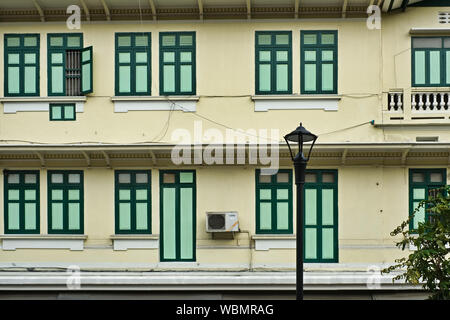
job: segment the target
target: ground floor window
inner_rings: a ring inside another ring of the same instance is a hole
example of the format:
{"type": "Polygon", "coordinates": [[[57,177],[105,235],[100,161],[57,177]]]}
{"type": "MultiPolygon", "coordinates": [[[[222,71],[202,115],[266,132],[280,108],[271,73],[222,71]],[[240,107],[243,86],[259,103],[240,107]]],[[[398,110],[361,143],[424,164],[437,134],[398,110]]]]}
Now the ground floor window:
{"type": "Polygon", "coordinates": [[[160,170],[160,261],[195,261],[196,257],[196,190],[196,172],[193,170],[160,170]]]}
{"type": "MultiPolygon", "coordinates": [[[[437,189],[444,186],[446,183],[446,169],[410,169],[409,174],[409,207],[410,215],[416,210],[420,202],[427,199],[437,189]]],[[[428,213],[425,207],[421,207],[415,214],[414,218],[410,222],[410,229],[417,229],[419,224],[424,222],[429,219],[428,213]]]]}
{"type": "Polygon", "coordinates": [[[84,229],[83,224],[84,219],[83,215],[84,209],[83,172],[74,170],[65,171],[48,171],[48,232],[52,234],[82,234],[84,229]]]}
{"type": "Polygon", "coordinates": [[[337,180],[338,177],[337,170],[307,170],[305,179],[304,196],[304,262],[338,262],[338,200],[337,193],[338,189],[337,180]]]}
{"type": "Polygon", "coordinates": [[[39,171],[14,171],[4,170],[4,225],[6,234],[39,234],[39,186],[39,171]]]}
{"type": "Polygon", "coordinates": [[[116,234],[151,234],[151,174],[150,170],[119,170],[115,172],[115,230],[116,234]]]}
{"type": "Polygon", "coordinates": [[[277,174],[271,175],[264,175],[261,170],[256,170],[256,234],[292,234],[293,230],[292,185],[292,170],[279,169],[277,174]]]}

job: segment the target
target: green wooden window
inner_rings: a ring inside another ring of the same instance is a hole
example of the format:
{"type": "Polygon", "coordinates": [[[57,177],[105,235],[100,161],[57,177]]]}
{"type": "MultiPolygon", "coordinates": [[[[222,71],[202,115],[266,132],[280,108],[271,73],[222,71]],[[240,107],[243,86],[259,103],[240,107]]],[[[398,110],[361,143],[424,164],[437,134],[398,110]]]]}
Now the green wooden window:
{"type": "Polygon", "coordinates": [[[160,173],[160,258],[161,261],[195,261],[196,257],[196,177],[195,170],[161,170],[160,173]]]}
{"type": "Polygon", "coordinates": [[[5,34],[4,39],[4,92],[5,96],[39,96],[39,62],[40,58],[39,54],[40,44],[40,38],[39,34],[5,34]]]}
{"type": "Polygon", "coordinates": [[[5,234],[39,234],[39,213],[40,209],[39,180],[39,171],[14,171],[4,170],[4,226],[5,234]]]}
{"type": "Polygon", "coordinates": [[[74,170],[66,171],[53,170],[48,172],[48,232],[51,234],[82,234],[84,229],[83,225],[84,221],[84,204],[83,171],[74,170]]]}
{"type": "Polygon", "coordinates": [[[151,170],[120,170],[115,172],[115,230],[116,234],[151,234],[151,170]]]}
{"type": "Polygon", "coordinates": [[[412,86],[417,87],[429,87],[450,86],[450,37],[413,37],[412,40],[412,86]]]}
{"type": "MultiPolygon", "coordinates": [[[[410,215],[415,211],[421,201],[428,199],[429,195],[433,193],[433,190],[437,189],[446,185],[446,169],[409,169],[409,207],[410,215]]],[[[410,222],[410,230],[417,229],[419,224],[424,222],[429,219],[429,213],[426,207],[421,207],[417,213],[416,211],[414,218],[410,222]]]]}
{"type": "Polygon", "coordinates": [[[66,34],[47,34],[48,56],[48,96],[78,96],[87,94],[93,92],[93,55],[92,46],[83,48],[83,35],[80,33],[70,33],[66,34]]]}
{"type": "Polygon", "coordinates": [[[76,120],[76,107],[74,103],[70,104],[50,104],[50,113],[49,111],[50,117],[50,121],[72,121],[76,120]]]}
{"type": "Polygon", "coordinates": [[[194,95],[196,92],[196,55],[195,44],[196,36],[195,32],[162,32],[159,37],[160,41],[160,95],[194,95]]]}
{"type": "Polygon", "coordinates": [[[289,31],[257,31],[255,34],[255,87],[256,94],[292,94],[292,33],[289,31]]]}
{"type": "Polygon", "coordinates": [[[337,94],[337,63],[338,59],[337,54],[337,50],[338,36],[337,31],[301,31],[301,94],[337,94]]]}
{"type": "Polygon", "coordinates": [[[293,230],[292,185],[292,170],[279,170],[277,174],[271,175],[265,175],[261,174],[261,169],[256,170],[256,234],[292,234],[293,230]]]}
{"type": "Polygon", "coordinates": [[[116,95],[151,95],[151,33],[116,33],[115,38],[116,57],[115,83],[115,88],[116,95]]]}
{"type": "Polygon", "coordinates": [[[305,177],[304,196],[304,262],[338,262],[338,219],[337,170],[307,170],[305,177]]]}

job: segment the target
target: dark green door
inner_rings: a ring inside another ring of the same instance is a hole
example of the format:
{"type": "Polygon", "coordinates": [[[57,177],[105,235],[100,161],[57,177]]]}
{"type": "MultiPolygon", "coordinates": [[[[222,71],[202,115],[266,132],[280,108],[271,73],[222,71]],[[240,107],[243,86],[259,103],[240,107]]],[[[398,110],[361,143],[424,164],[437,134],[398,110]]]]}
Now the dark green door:
{"type": "Polygon", "coordinates": [[[196,257],[195,253],[196,221],[196,205],[195,170],[160,170],[160,261],[195,261],[196,257]]]}

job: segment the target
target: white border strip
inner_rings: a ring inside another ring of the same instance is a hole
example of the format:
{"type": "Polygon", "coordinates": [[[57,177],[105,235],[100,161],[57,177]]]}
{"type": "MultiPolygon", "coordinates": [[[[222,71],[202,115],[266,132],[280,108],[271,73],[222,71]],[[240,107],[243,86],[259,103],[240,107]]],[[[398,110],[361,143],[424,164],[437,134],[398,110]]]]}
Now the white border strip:
{"type": "Polygon", "coordinates": [[[3,102],[4,108],[4,114],[8,114],[20,112],[48,112],[51,104],[75,103],[76,113],[80,113],[84,112],[84,102],[59,101],[51,102],[41,102],[37,101],[29,102],[24,101],[20,102],[7,102],[3,102]]]}

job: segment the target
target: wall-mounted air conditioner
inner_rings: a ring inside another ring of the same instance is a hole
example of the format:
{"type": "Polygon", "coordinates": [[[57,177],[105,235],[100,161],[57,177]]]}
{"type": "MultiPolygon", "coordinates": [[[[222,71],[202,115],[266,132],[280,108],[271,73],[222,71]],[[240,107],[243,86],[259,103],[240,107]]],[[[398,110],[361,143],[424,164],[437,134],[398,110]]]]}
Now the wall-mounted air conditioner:
{"type": "Polygon", "coordinates": [[[238,232],[239,228],[238,213],[235,211],[231,211],[227,212],[206,212],[206,232],[238,232]]]}

